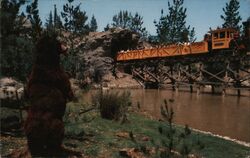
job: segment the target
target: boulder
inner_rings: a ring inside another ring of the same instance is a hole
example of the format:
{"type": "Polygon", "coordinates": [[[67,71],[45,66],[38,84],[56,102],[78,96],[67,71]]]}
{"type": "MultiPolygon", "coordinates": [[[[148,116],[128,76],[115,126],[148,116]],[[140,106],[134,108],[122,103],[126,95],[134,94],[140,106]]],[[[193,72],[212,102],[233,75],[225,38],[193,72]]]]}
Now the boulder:
{"type": "MultiPolygon", "coordinates": [[[[75,45],[79,51],[78,55],[80,60],[84,63],[83,70],[79,70],[78,74],[76,78],[79,80],[84,80],[87,78],[91,80],[91,83],[95,83],[102,84],[102,82],[112,82],[116,80],[114,65],[115,59],[117,52],[122,50],[140,49],[145,47],[145,42],[140,41],[140,38],[138,34],[132,31],[127,29],[117,28],[112,28],[107,31],[103,32],[91,32],[86,36],[82,39],[77,41],[75,45]]],[[[133,77],[128,78],[134,81],[130,81],[135,83],[133,77]]],[[[122,78],[119,73],[118,78],[122,78]]],[[[116,84],[110,84],[113,85],[118,85],[116,84]]],[[[98,85],[94,87],[99,87],[98,85]]]]}
{"type": "Polygon", "coordinates": [[[6,78],[1,78],[0,81],[0,99],[14,99],[14,100],[22,98],[24,95],[24,85],[21,83],[17,81],[12,78],[4,77],[6,78]]]}

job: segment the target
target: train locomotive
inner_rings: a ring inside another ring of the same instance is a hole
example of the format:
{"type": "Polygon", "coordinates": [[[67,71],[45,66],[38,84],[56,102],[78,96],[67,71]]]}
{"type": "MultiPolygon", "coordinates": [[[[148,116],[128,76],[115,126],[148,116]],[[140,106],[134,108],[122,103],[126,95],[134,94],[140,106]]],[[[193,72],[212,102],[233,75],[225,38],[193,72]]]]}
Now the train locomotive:
{"type": "Polygon", "coordinates": [[[179,43],[168,45],[151,48],[140,49],[136,50],[121,51],[117,53],[116,60],[117,62],[121,62],[138,60],[149,59],[160,58],[173,57],[193,55],[198,55],[212,53],[219,53],[223,51],[234,52],[232,53],[243,52],[250,52],[250,20],[247,21],[243,22],[244,30],[244,35],[240,36],[239,32],[235,29],[231,28],[218,28],[214,30],[209,31],[209,33],[204,36],[204,40],[199,42],[187,43],[179,43]]]}

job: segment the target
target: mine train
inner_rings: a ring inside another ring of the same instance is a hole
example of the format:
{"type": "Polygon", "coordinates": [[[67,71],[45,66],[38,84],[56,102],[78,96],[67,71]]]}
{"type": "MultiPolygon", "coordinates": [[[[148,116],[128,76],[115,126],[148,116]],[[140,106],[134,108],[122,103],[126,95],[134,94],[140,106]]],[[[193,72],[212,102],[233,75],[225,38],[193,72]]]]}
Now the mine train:
{"type": "Polygon", "coordinates": [[[174,57],[192,55],[199,55],[207,53],[214,53],[229,52],[233,52],[237,50],[249,51],[249,47],[250,43],[249,41],[250,31],[250,21],[244,22],[244,36],[240,37],[238,32],[234,29],[230,28],[219,28],[211,31],[204,36],[204,40],[200,42],[186,43],[180,43],[150,48],[134,50],[121,51],[117,53],[116,60],[117,62],[121,62],[137,60],[150,59],[169,57],[174,57]]]}

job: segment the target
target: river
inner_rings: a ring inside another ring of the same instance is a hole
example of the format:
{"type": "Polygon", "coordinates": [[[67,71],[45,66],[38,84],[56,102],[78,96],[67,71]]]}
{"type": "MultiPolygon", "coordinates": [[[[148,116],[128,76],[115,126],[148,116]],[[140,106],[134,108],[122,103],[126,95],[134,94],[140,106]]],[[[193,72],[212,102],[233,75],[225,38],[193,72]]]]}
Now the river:
{"type": "MultiPolygon", "coordinates": [[[[200,94],[185,92],[174,92],[170,90],[162,90],[140,89],[132,89],[128,91],[132,92],[131,93],[133,105],[135,106],[139,103],[142,110],[146,111],[151,115],[157,118],[161,118],[160,110],[160,106],[163,105],[163,99],[172,99],[175,101],[169,104],[173,107],[174,113],[174,122],[177,124],[183,125],[187,124],[192,128],[204,131],[223,136],[225,136],[242,141],[250,142],[250,97],[225,96],[208,94],[200,94]]],[[[91,95],[97,91],[92,90],[89,92],[84,94],[83,96],[86,101],[91,101],[91,95]]],[[[122,90],[114,90],[117,91],[124,91],[122,90]]]]}

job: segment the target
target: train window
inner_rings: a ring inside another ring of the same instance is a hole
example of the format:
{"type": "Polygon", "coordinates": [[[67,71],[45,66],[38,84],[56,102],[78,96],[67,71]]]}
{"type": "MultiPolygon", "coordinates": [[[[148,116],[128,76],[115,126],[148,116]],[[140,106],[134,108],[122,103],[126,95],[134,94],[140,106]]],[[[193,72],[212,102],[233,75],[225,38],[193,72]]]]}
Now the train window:
{"type": "Polygon", "coordinates": [[[230,33],[231,32],[227,31],[227,38],[229,38],[230,33]]]}
{"type": "Polygon", "coordinates": [[[220,32],[220,38],[225,38],[225,32],[220,32]]]}
{"type": "Polygon", "coordinates": [[[217,39],[218,37],[218,33],[214,33],[214,39],[217,39]]]}

